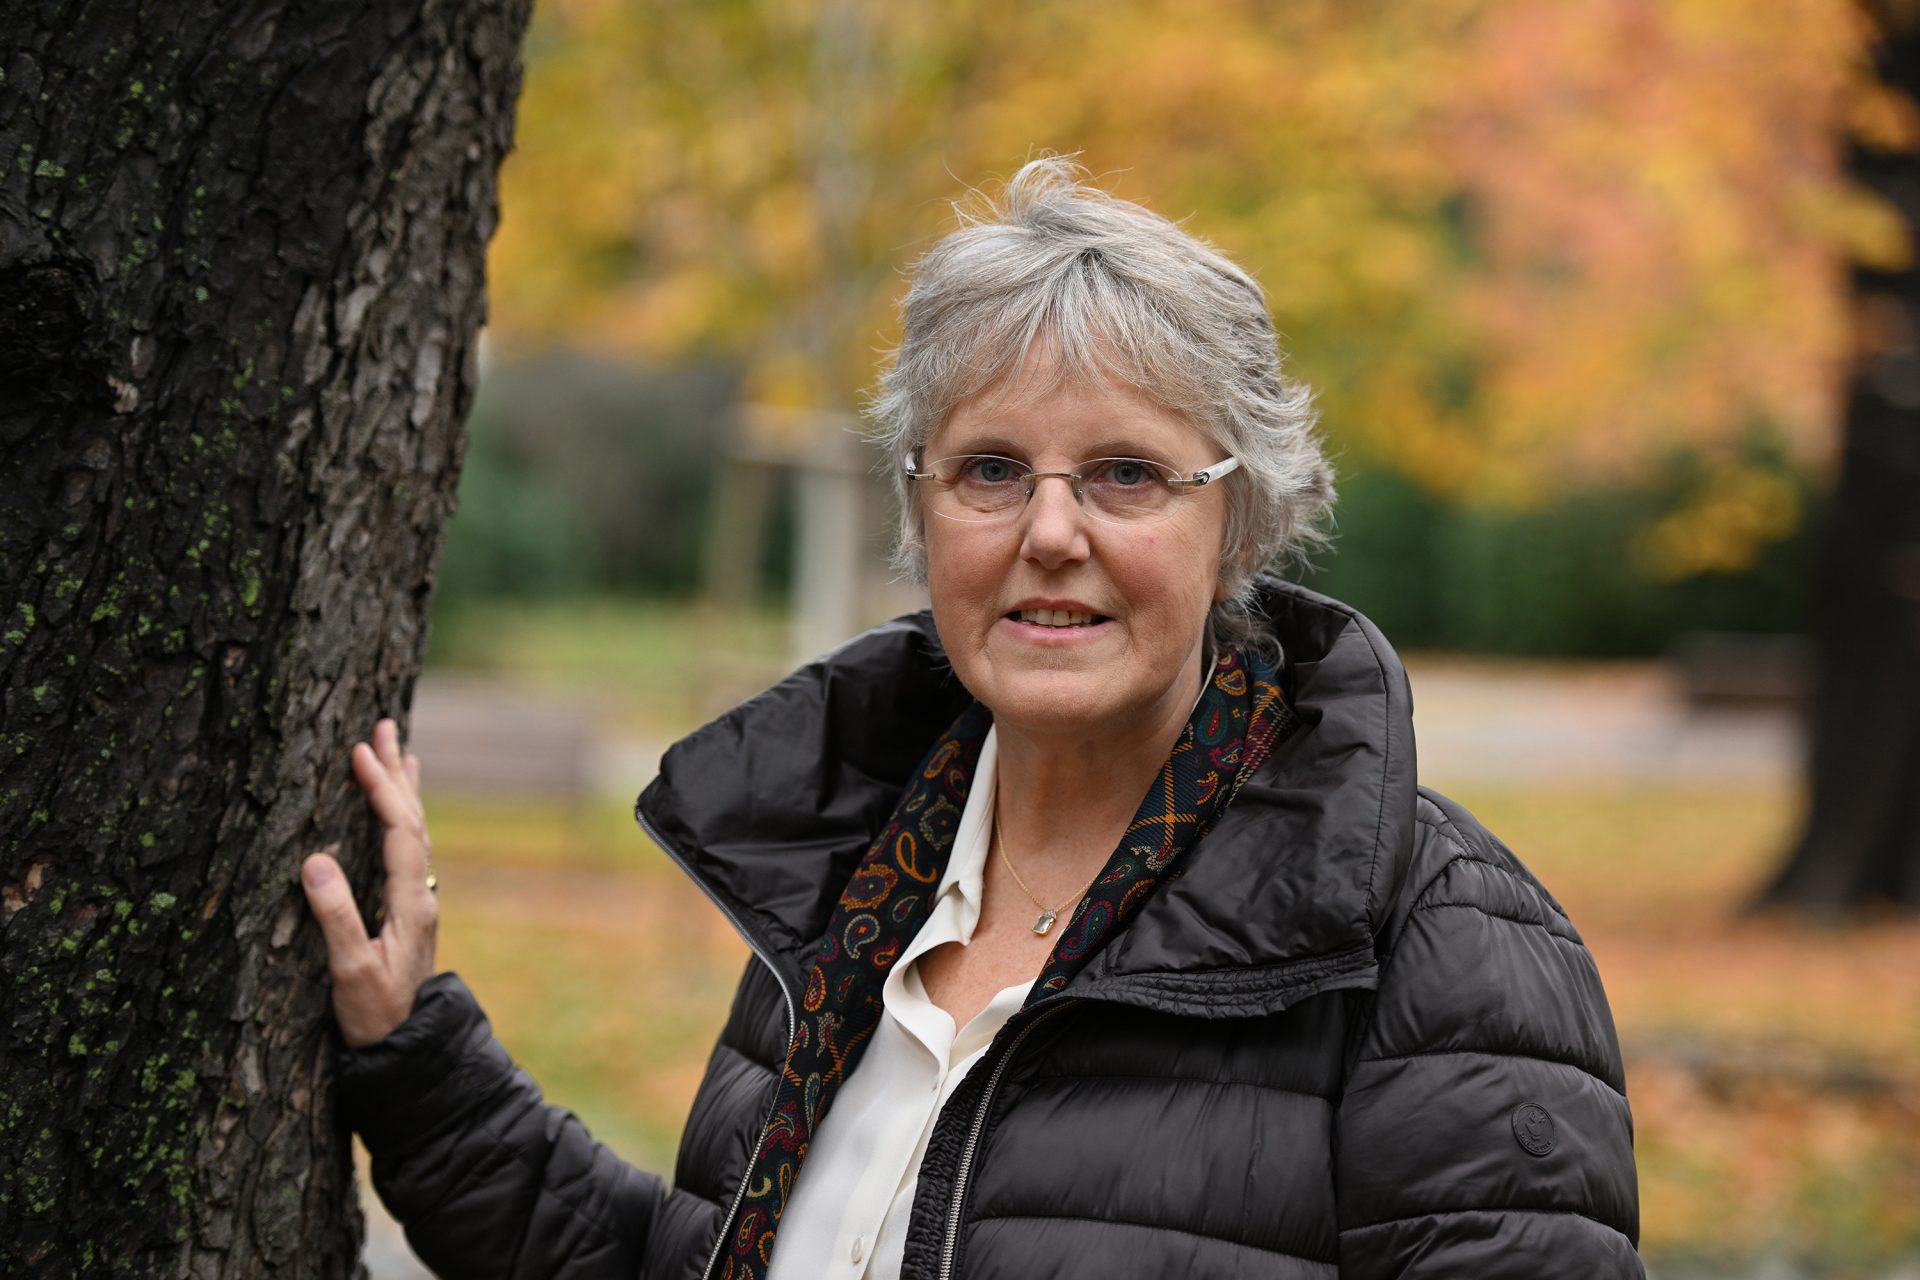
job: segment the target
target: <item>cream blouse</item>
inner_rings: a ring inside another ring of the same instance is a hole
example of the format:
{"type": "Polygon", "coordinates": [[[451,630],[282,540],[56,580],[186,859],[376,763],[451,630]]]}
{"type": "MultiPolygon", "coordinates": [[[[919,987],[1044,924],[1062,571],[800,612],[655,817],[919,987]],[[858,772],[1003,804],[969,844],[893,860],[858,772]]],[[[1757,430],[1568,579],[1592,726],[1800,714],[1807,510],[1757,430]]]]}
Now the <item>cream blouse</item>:
{"type": "Polygon", "coordinates": [[[898,1280],[918,1172],[937,1113],[1005,1022],[1022,1006],[1033,980],[1005,987],[962,1028],[929,998],[919,976],[918,957],[947,942],[969,943],[979,920],[996,787],[997,735],[989,728],[931,914],[889,974],[883,989],[883,1012],[868,1047],[818,1127],[779,1227],[768,1280],[898,1280]]]}

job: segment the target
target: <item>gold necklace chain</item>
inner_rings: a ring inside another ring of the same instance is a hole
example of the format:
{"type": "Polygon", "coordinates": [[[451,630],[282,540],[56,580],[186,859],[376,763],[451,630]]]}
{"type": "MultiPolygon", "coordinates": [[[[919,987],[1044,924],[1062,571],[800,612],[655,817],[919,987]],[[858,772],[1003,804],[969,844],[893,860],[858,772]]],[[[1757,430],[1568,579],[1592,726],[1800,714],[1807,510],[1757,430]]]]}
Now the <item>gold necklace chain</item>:
{"type": "Polygon", "coordinates": [[[1057,920],[1059,910],[1083,898],[1101,873],[1097,870],[1082,889],[1058,908],[1049,907],[1035,895],[1013,865],[1007,853],[1005,840],[1000,825],[996,798],[993,820],[994,837],[1003,863],[1021,889],[1040,910],[1032,927],[1032,932],[1042,936],[1046,935],[1057,920]]]}
{"type": "MultiPolygon", "coordinates": [[[[1001,860],[1022,890],[1041,911],[1031,929],[1035,934],[1045,936],[1057,920],[1059,911],[1084,897],[1101,874],[1098,869],[1078,894],[1057,908],[1049,907],[1035,895],[1013,865],[1007,853],[1006,844],[999,820],[998,795],[992,817],[994,842],[998,848],[1001,860]]],[[[1203,653],[1201,691],[1195,700],[1195,708],[1204,695],[1217,659],[1211,633],[1206,638],[1203,653]]]]}

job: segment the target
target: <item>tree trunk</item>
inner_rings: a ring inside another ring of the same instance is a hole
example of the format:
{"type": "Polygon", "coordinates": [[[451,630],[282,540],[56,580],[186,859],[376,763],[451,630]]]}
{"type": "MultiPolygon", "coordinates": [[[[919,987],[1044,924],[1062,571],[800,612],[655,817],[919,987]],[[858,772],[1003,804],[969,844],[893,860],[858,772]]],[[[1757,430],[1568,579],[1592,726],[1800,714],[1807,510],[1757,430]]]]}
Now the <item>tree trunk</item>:
{"type": "Polygon", "coordinates": [[[0,1001],[6,1025],[0,1119],[0,1275],[335,1277],[362,1273],[349,1146],[329,1100],[333,1048],[323,947],[296,884],[301,856],[338,841],[364,901],[377,877],[373,827],[348,771],[348,745],[411,699],[443,524],[452,508],[483,308],[483,252],[495,222],[495,172],[509,145],[527,0],[81,0],[8,6],[0,45],[0,706],[0,1001]]]}
{"type": "MultiPolygon", "coordinates": [[[[1920,263],[1898,270],[1855,269],[1853,287],[1862,346],[1847,393],[1843,462],[1814,590],[1814,639],[1819,681],[1812,715],[1811,802],[1806,829],[1763,902],[1831,913],[1883,902],[1920,910],[1920,263]]],[[[1876,150],[1852,142],[1847,155],[1851,176],[1896,208],[1920,248],[1920,153],[1876,150]]],[[[1920,100],[1920,27],[1909,4],[1869,4],[1880,32],[1875,64],[1884,83],[1920,100]]]]}

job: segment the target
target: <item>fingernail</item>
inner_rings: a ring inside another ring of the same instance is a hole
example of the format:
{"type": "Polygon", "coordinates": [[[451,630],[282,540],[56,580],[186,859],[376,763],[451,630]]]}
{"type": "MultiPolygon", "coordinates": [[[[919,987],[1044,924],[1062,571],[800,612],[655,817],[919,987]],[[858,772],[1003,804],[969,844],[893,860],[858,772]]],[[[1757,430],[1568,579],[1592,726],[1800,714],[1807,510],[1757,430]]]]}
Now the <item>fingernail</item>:
{"type": "Polygon", "coordinates": [[[303,869],[304,877],[309,887],[320,888],[332,882],[335,875],[334,867],[325,860],[317,860],[308,863],[303,869]]]}

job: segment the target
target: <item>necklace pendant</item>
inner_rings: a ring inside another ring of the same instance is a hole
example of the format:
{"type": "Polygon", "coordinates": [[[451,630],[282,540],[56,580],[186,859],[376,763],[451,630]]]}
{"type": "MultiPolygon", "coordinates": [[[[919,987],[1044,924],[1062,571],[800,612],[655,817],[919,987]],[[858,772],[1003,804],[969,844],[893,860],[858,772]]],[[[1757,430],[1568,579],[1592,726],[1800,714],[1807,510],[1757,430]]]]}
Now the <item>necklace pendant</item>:
{"type": "Polygon", "coordinates": [[[1031,931],[1035,934],[1043,936],[1047,934],[1056,921],[1057,917],[1055,912],[1051,909],[1043,909],[1035,921],[1031,931]]]}

